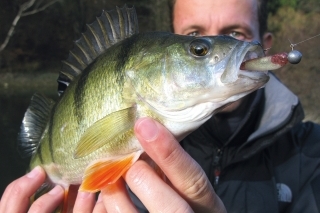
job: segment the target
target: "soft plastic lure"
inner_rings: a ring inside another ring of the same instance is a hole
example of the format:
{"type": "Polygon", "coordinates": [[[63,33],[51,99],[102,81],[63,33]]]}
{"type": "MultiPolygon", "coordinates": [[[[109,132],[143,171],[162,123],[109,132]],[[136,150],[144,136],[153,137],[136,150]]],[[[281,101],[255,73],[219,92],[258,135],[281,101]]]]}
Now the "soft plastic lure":
{"type": "Polygon", "coordinates": [[[285,53],[278,53],[274,55],[257,58],[248,60],[242,63],[240,67],[241,70],[262,71],[269,70],[274,70],[282,67],[287,64],[288,60],[288,54],[284,52],[285,53]]]}
{"type": "Polygon", "coordinates": [[[317,35],[312,37],[311,37],[300,42],[293,44],[289,39],[291,51],[288,53],[285,52],[259,58],[251,59],[246,61],[241,64],[240,69],[243,70],[260,71],[271,70],[275,70],[280,68],[287,64],[289,62],[292,64],[297,64],[301,61],[302,57],[302,53],[297,50],[294,50],[294,47],[301,43],[314,38],[318,36],[320,36],[320,34],[317,35]]]}

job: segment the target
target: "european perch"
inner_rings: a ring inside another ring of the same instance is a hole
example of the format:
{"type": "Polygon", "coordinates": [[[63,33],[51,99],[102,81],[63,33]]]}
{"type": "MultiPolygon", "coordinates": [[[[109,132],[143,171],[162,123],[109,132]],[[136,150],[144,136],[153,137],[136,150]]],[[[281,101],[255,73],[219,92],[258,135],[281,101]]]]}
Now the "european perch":
{"type": "MultiPolygon", "coordinates": [[[[56,103],[39,94],[33,96],[22,123],[19,138],[19,151],[24,156],[31,156],[30,169],[40,164],[47,173],[47,181],[37,193],[36,197],[51,189],[56,184],[62,185],[67,193],[70,185],[80,185],[80,191],[96,192],[117,181],[121,176],[139,157],[143,150],[134,134],[133,127],[136,120],[141,117],[149,116],[159,121],[179,140],[183,138],[204,123],[220,108],[264,86],[269,78],[267,70],[259,71],[259,64],[255,66],[258,70],[240,70],[241,62],[257,57],[264,57],[264,51],[258,43],[240,41],[228,36],[206,36],[200,37],[186,36],[163,32],[138,33],[137,17],[134,8],[123,7],[112,11],[103,12],[75,44],[63,66],[58,79],[61,96],[56,103]]],[[[63,211],[68,209],[65,201],[63,211]]]]}

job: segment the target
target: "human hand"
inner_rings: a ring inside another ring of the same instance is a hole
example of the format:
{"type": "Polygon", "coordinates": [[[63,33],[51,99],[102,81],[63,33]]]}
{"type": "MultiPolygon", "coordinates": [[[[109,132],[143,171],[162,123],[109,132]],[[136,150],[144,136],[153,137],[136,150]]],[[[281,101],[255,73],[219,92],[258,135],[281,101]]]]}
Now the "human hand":
{"type": "MultiPolygon", "coordinates": [[[[146,152],[164,172],[170,183],[165,183],[146,162],[141,160],[137,161],[127,172],[124,176],[124,180],[146,207],[151,212],[199,212],[203,213],[208,212],[215,212],[219,213],[226,212],[224,205],[214,191],[209,181],[201,167],[186,153],[172,135],[160,124],[148,118],[143,118],[138,120],[135,126],[135,133],[141,144],[146,152]]],[[[122,180],[115,185],[102,191],[101,195],[104,204],[108,212],[138,212],[135,208],[127,194],[122,180]],[[107,193],[111,190],[117,193],[107,193]]]]}
{"type": "MultiPolygon", "coordinates": [[[[117,183],[109,186],[101,192],[98,201],[95,201],[94,194],[82,192],[76,193],[72,196],[70,194],[77,190],[69,190],[69,194],[70,198],[78,195],[74,205],[73,212],[82,213],[92,212],[96,213],[109,212],[137,212],[134,205],[131,201],[125,186],[125,182],[144,204],[150,212],[212,212],[221,213],[226,211],[221,201],[215,193],[203,170],[182,148],[172,135],[160,124],[148,118],[144,118],[137,121],[135,128],[135,132],[141,144],[146,152],[162,170],[170,181],[170,183],[166,183],[145,161],[141,160],[137,161],[117,183]]],[[[10,184],[4,192],[0,205],[0,212],[26,212],[28,208],[29,198],[41,185],[45,179],[45,173],[39,166],[30,173],[18,179],[10,184]]],[[[37,199],[31,206],[29,212],[51,212],[63,201],[63,190],[60,186],[56,186],[53,190],[37,199]]]]}
{"type": "Polygon", "coordinates": [[[44,170],[40,167],[35,167],[32,171],[18,179],[9,184],[3,194],[0,203],[0,213],[23,213],[28,211],[34,213],[40,213],[53,212],[58,206],[62,202],[64,194],[62,187],[56,186],[50,191],[42,196],[33,203],[29,209],[30,198],[43,183],[44,183],[46,175],[44,170]]]}
{"type": "MultiPolygon", "coordinates": [[[[27,213],[25,212],[34,213],[52,213],[55,209],[61,205],[64,197],[64,191],[62,187],[58,185],[54,187],[51,191],[41,196],[29,207],[30,203],[30,198],[44,182],[46,177],[45,171],[41,167],[37,166],[32,171],[9,184],[5,190],[0,201],[0,213],[27,213]]],[[[78,186],[70,186],[68,196],[68,212],[74,212],[81,213],[92,212],[92,209],[95,208],[95,212],[103,213],[105,210],[103,203],[98,201],[95,206],[95,194],[82,192],[78,192],[78,186]],[[74,203],[76,198],[76,203],[74,203]]]]}

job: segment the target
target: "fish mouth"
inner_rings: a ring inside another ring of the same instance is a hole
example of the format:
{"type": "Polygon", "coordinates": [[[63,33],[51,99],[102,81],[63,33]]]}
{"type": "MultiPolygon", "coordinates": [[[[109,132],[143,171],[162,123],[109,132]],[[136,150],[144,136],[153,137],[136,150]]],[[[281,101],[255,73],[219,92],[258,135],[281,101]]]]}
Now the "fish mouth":
{"type": "Polygon", "coordinates": [[[252,59],[260,58],[265,56],[265,54],[262,48],[252,47],[252,50],[250,49],[246,52],[242,61],[240,65],[240,67],[238,67],[238,77],[240,78],[245,76],[251,78],[256,78],[260,76],[267,76],[268,74],[268,70],[262,71],[247,70],[243,69],[241,65],[245,62],[252,59]],[[259,50],[261,49],[262,51],[259,50]]]}
{"type": "Polygon", "coordinates": [[[264,51],[260,43],[256,42],[245,42],[244,44],[240,44],[237,49],[236,47],[231,55],[231,56],[224,72],[221,76],[221,82],[225,84],[233,83],[239,79],[240,78],[248,78],[257,81],[263,81],[268,80],[268,71],[257,71],[240,69],[242,68],[241,66],[244,62],[252,59],[264,57],[265,55],[264,51]]]}

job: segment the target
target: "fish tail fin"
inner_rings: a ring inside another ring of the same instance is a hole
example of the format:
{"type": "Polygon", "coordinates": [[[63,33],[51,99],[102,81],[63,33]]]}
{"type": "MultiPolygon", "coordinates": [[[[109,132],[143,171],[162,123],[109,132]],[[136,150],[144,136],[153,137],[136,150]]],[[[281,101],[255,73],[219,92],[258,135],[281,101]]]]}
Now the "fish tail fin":
{"type": "Polygon", "coordinates": [[[132,153],[128,155],[122,156],[116,159],[100,160],[96,162],[87,168],[85,172],[83,181],[80,187],[79,191],[95,192],[99,191],[107,186],[116,182],[133,164],[137,160],[141,154],[141,151],[137,151],[139,152],[132,153]]]}
{"type": "Polygon", "coordinates": [[[51,111],[53,107],[54,103],[52,100],[47,98],[42,95],[36,93],[32,96],[30,104],[24,116],[20,129],[18,136],[18,141],[17,148],[19,153],[21,157],[26,158],[32,156],[35,152],[39,144],[39,142],[50,116],[51,111]]]}

